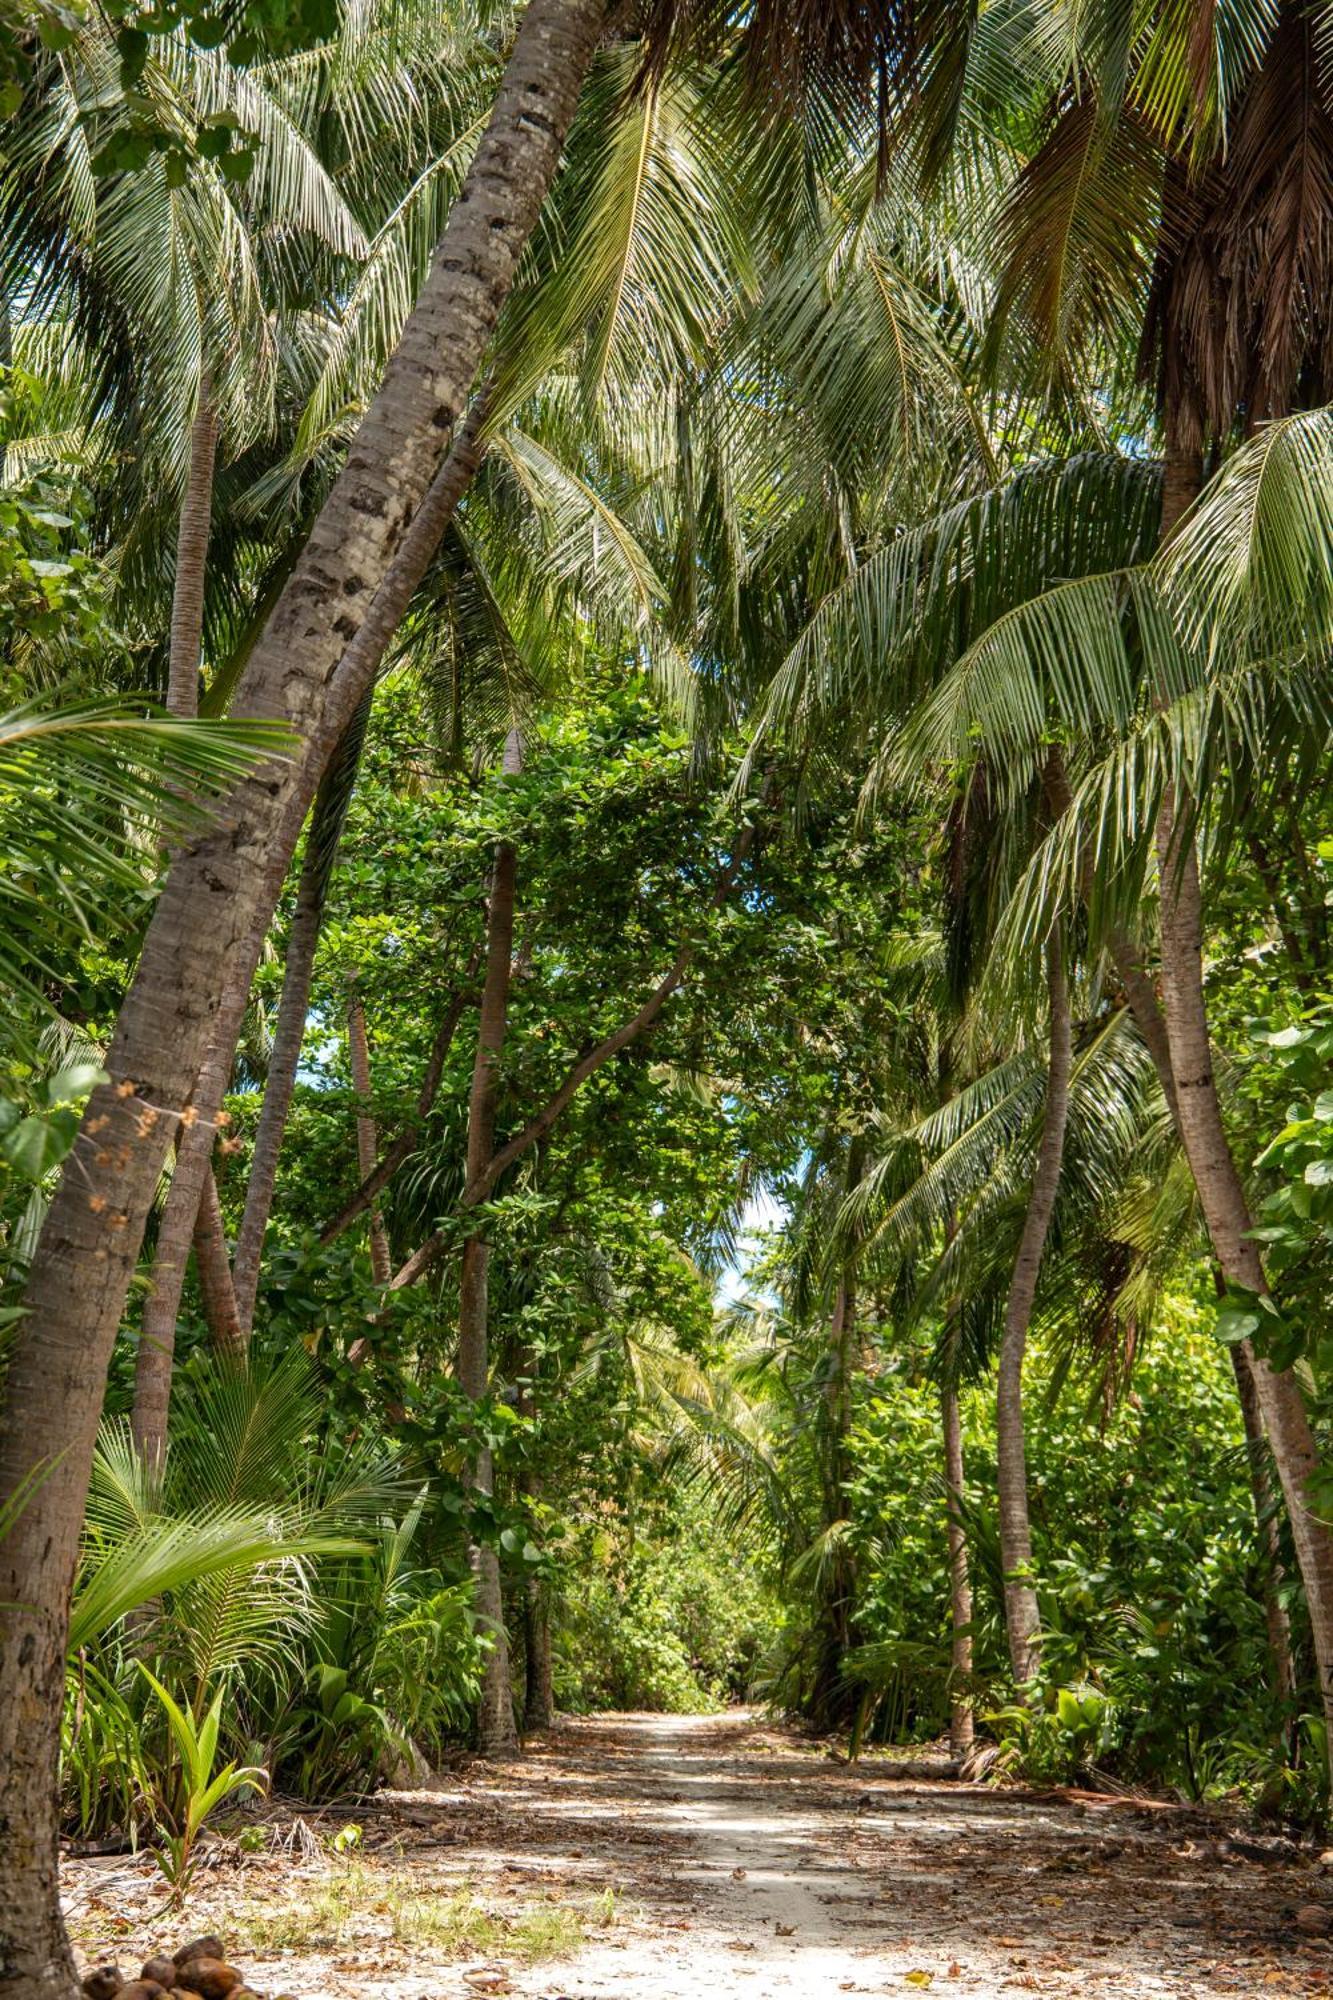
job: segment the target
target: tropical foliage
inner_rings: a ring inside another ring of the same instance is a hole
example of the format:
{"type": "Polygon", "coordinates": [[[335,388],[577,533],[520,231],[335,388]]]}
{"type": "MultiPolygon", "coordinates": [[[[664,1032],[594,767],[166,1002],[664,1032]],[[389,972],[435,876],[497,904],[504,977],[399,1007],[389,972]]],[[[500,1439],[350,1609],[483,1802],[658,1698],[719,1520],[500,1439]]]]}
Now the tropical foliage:
{"type": "Polygon", "coordinates": [[[538,11],[362,1],[321,10],[0,9],[0,990],[0,1320],[10,1374],[0,1504],[7,1619],[29,1615],[35,1524],[59,1517],[74,1577],[59,1763],[66,1830],[150,1841],[179,1894],[214,1826],[269,1783],[318,1799],[417,1771],[461,1741],[504,1752],[555,1709],[769,1700],[851,1740],[994,1736],[1003,1769],[1240,1794],[1311,1818],[1325,1811],[1333,1681],[1333,1481],[1327,1474],[1332,1143],[1328,658],[1333,639],[1333,419],[1328,398],[1333,92],[1316,18],[1301,9],[933,9],[900,47],[896,15],[655,5],[603,35],[585,0],[546,1],[581,52],[528,179],[490,158],[538,11]],[[458,322],[470,200],[486,174],[514,200],[458,322]],[[70,1419],[28,1411],[52,1327],[70,1419]]]}

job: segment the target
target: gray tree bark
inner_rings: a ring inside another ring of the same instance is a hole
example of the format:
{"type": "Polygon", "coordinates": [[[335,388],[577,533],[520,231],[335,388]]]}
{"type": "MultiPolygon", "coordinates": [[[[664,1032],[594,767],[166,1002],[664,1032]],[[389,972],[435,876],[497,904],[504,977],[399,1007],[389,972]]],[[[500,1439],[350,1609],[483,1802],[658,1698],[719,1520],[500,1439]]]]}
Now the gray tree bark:
{"type": "Polygon", "coordinates": [[[0,1995],[75,2000],[78,1982],[58,1906],[56,1779],[68,1605],[106,1371],[162,1163],[214,1037],[228,963],[246,950],[267,897],[266,924],[318,773],[370,680],[351,643],[373,622],[376,592],[437,469],[550,184],[603,21],[601,0],[529,0],[489,122],[416,305],[332,491],[239,683],[234,714],[286,721],[299,749],[292,761],[269,760],[241,783],[171,868],[106,1060],[110,1081],[94,1093],[44,1227],[26,1291],[27,1312],[11,1345],[0,1447],[0,1501],[27,1500],[0,1547],[0,1872],[7,1894],[0,1930],[0,1995]]]}
{"type": "MultiPolygon", "coordinates": [[[[1229,1347],[1245,1432],[1261,1562],[1266,1628],[1273,1668],[1274,1691],[1284,1706],[1290,1703],[1294,1690],[1294,1671],[1289,1618],[1281,1597],[1282,1568],[1280,1544],[1270,1488],[1267,1450],[1252,1351],[1247,1342],[1229,1347]]],[[[1110,940],[1110,950],[1133,1017],[1153,1061],[1158,1080],[1179,1138],[1181,1125],[1166,1022],[1140,953],[1123,933],[1115,933],[1110,940]]]]}

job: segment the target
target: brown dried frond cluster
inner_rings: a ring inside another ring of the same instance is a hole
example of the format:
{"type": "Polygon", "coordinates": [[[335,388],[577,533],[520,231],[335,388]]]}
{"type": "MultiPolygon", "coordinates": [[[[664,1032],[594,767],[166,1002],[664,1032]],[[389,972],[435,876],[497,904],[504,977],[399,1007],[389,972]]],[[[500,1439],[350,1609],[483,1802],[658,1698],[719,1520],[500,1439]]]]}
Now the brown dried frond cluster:
{"type": "Polygon", "coordinates": [[[1311,11],[1284,5],[1260,67],[1236,106],[1225,145],[1201,172],[1179,165],[1169,174],[1143,354],[1146,369],[1157,376],[1164,408],[1172,411],[1180,446],[1192,451],[1300,407],[1333,399],[1333,90],[1311,11]]]}

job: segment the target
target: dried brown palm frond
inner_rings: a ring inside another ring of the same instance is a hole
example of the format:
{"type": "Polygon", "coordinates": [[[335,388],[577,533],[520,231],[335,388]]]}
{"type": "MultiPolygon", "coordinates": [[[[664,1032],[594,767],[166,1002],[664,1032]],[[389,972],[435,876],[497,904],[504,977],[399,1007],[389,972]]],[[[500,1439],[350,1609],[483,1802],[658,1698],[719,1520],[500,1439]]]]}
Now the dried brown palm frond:
{"type": "Polygon", "coordinates": [[[1174,413],[1180,445],[1188,450],[1281,415],[1300,404],[1327,402],[1333,394],[1333,90],[1316,46],[1316,23],[1304,10],[1284,6],[1259,69],[1233,110],[1227,147],[1200,173],[1177,165],[1168,176],[1159,245],[1141,356],[1145,372],[1156,375],[1163,405],[1174,413]]]}

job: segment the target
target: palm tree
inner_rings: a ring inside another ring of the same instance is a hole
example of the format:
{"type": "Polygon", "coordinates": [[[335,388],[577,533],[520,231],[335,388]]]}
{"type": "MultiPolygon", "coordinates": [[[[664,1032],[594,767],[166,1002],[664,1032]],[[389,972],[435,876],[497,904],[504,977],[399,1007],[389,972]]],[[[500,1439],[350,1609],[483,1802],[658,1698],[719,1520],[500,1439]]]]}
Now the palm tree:
{"type": "MultiPolygon", "coordinates": [[[[1327,728],[1326,703],[1304,665],[1326,629],[1326,535],[1317,518],[1327,477],[1325,417],[1280,424],[1242,449],[1217,480],[1216,499],[1151,562],[1062,586],[1015,608],[982,633],[942,684],[910,747],[929,756],[984,740],[998,769],[1014,754],[1034,755],[1053,713],[1082,749],[1070,803],[1033,863],[1002,926],[1010,940],[1049,918],[1052,895],[1078,893],[1090,851],[1102,859],[1089,909],[1102,931],[1138,911],[1154,859],[1166,938],[1163,966],[1165,1048],[1156,1048],[1219,1266],[1231,1283],[1259,1292],[1265,1281],[1242,1184],[1226,1139],[1203,1009],[1201,901],[1193,847],[1194,799],[1228,810],[1227,736],[1253,718],[1257,742],[1327,728]],[[1280,529],[1271,510],[1280,504],[1288,516],[1280,529]],[[1164,814],[1172,837],[1163,845],[1164,814]]],[[[1296,1541],[1320,1662],[1326,1661],[1324,1532],[1302,1497],[1316,1457],[1296,1378],[1256,1358],[1254,1376],[1296,1541]]]]}
{"type": "MultiPolygon", "coordinates": [[[[323,766],[362,698],[382,645],[367,638],[385,614],[376,597],[432,482],[441,480],[445,520],[475,466],[476,453],[461,452],[453,476],[441,469],[504,300],[551,183],[604,20],[598,0],[529,0],[487,124],[395,352],[236,688],[235,713],[285,718],[303,746],[292,766],[270,766],[232,794],[223,832],[191,841],[171,870],[107,1059],[113,1081],[89,1107],[107,1137],[87,1180],[66,1182],[52,1204],[29,1283],[30,1317],[15,1339],[8,1381],[9,1420],[0,1444],[0,1494],[7,1500],[41,1464],[53,1467],[6,1543],[4,1572],[9,1633],[0,1674],[2,1786],[4,1838],[15,1904],[8,1979],[44,1993],[71,1993],[74,1980],[55,1905],[52,1785],[58,1730],[38,1691],[53,1686],[104,1372],[173,1120],[189,1103],[210,1046],[228,967],[248,987],[256,911],[267,919],[323,766]],[[89,1217],[112,1209],[119,1225],[90,1267],[84,1259],[89,1217]],[[156,1117],[150,1134],[136,1129],[148,1105],[156,1117]],[[40,1351],[27,1326],[42,1326],[40,1351]]],[[[836,75],[863,90],[881,50],[856,37],[839,62],[801,20],[792,47],[809,51],[815,76],[836,75]]]]}

